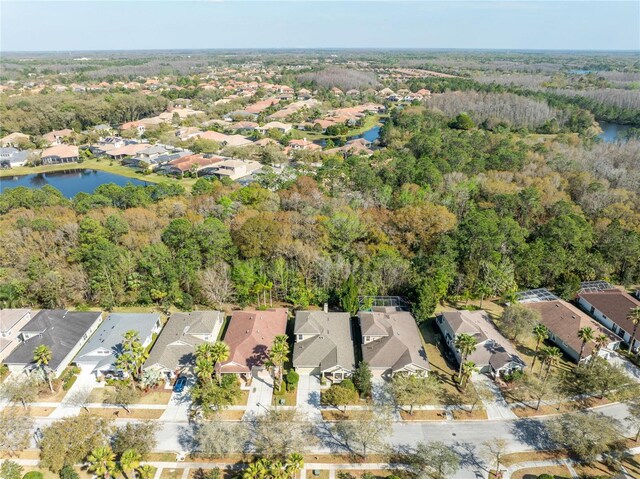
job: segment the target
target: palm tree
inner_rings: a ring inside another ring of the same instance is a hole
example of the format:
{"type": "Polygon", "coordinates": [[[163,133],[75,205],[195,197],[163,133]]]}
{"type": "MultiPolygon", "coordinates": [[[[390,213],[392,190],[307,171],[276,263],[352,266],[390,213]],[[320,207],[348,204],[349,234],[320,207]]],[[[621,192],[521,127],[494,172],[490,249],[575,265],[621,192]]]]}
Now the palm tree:
{"type": "MultiPolygon", "coordinates": [[[[629,343],[629,351],[631,354],[633,347],[634,340],[636,337],[636,333],[640,324],[640,306],[635,308],[631,309],[627,317],[627,319],[631,321],[634,326],[632,334],[629,343]]],[[[639,353],[640,355],[640,348],[639,353]]]]}
{"type": "Polygon", "coordinates": [[[122,454],[120,458],[120,466],[124,474],[128,477],[127,471],[132,471],[139,467],[140,463],[141,457],[140,453],[132,449],[126,449],[122,454]]]}
{"type": "Polygon", "coordinates": [[[148,465],[142,465],[136,469],[136,471],[140,479],[150,479],[153,475],[155,470],[152,466],[148,465]]]}
{"type": "Polygon", "coordinates": [[[220,371],[220,363],[226,361],[229,357],[230,351],[229,346],[225,343],[221,341],[217,341],[212,345],[211,352],[211,358],[214,364],[216,377],[219,385],[221,385],[222,377],[220,371]]]}
{"type": "Polygon", "coordinates": [[[532,371],[535,364],[540,344],[546,339],[548,339],[549,335],[549,330],[542,324],[538,323],[533,329],[533,332],[536,338],[536,344],[532,366],[531,365],[532,371]]]}
{"type": "Polygon", "coordinates": [[[593,363],[594,359],[599,355],[600,350],[607,346],[609,342],[609,338],[606,334],[602,333],[602,334],[598,335],[594,340],[595,345],[593,350],[591,359],[589,363],[593,363]]]}
{"type": "Polygon", "coordinates": [[[464,392],[468,383],[469,378],[471,377],[472,373],[476,371],[475,363],[472,361],[465,361],[462,366],[461,387],[464,392]]]}
{"type": "Polygon", "coordinates": [[[267,476],[268,470],[263,460],[259,460],[252,463],[247,466],[242,475],[242,479],[263,479],[267,476]]]}
{"type": "Polygon", "coordinates": [[[590,327],[584,327],[579,330],[577,335],[579,339],[581,339],[582,343],[579,357],[578,362],[578,366],[579,366],[583,356],[585,347],[587,343],[593,341],[595,335],[595,331],[590,327]]]}
{"type": "Polygon", "coordinates": [[[304,466],[304,459],[302,455],[297,453],[292,453],[288,458],[284,468],[287,472],[287,477],[294,478],[299,471],[301,471],[304,466]]]}
{"type": "Polygon", "coordinates": [[[545,375],[545,379],[547,378],[550,372],[552,366],[555,366],[559,361],[562,356],[560,349],[556,347],[548,347],[545,356],[545,362],[547,366],[546,374],[545,375]]]}
{"type": "Polygon", "coordinates": [[[200,380],[207,383],[211,381],[214,371],[214,364],[209,358],[205,357],[197,357],[194,371],[200,380]]]}
{"type": "Polygon", "coordinates": [[[283,367],[288,358],[290,350],[287,335],[278,335],[274,338],[274,342],[269,354],[269,358],[273,365],[278,368],[278,391],[281,390],[283,375],[283,367]]]}
{"type": "Polygon", "coordinates": [[[455,337],[454,345],[459,352],[461,357],[459,370],[458,374],[458,378],[461,383],[462,378],[462,374],[463,364],[466,360],[469,354],[473,353],[476,349],[477,342],[474,336],[465,333],[461,333],[455,337]]]}
{"type": "Polygon", "coordinates": [[[50,348],[45,345],[39,345],[34,349],[34,353],[33,360],[42,370],[48,383],[51,392],[53,392],[53,388],[48,365],[52,357],[52,353],[50,348]]]}
{"type": "Polygon", "coordinates": [[[105,479],[109,479],[115,468],[115,455],[109,446],[102,446],[94,449],[87,458],[87,462],[89,463],[88,470],[96,474],[97,476],[101,476],[105,479]]]}

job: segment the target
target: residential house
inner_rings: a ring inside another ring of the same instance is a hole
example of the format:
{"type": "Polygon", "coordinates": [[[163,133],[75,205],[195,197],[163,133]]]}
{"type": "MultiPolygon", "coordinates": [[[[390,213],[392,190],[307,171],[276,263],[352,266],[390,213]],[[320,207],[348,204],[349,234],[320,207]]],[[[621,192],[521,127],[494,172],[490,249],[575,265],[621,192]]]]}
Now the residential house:
{"type": "MultiPolygon", "coordinates": [[[[606,335],[609,340],[601,354],[606,355],[606,350],[616,350],[623,339],[602,326],[586,314],[571,304],[556,297],[545,289],[518,293],[518,301],[526,307],[539,312],[541,317],[540,321],[550,332],[549,339],[567,354],[576,363],[580,357],[580,351],[582,347],[582,342],[578,337],[578,331],[585,327],[589,327],[595,331],[596,336],[602,334],[606,335]]],[[[590,342],[585,345],[582,361],[587,360],[593,353],[594,344],[590,342]]]]}
{"type": "Polygon", "coordinates": [[[154,335],[160,331],[161,327],[160,315],[156,313],[111,313],[80,351],[74,361],[79,366],[84,369],[88,369],[97,376],[112,372],[117,372],[116,359],[123,351],[123,338],[126,332],[132,330],[138,333],[142,346],[146,349],[151,343],[154,335]]]}
{"type": "Polygon", "coordinates": [[[476,341],[476,350],[468,356],[466,360],[474,362],[479,371],[489,375],[494,378],[517,371],[523,371],[527,365],[508,340],[497,330],[484,310],[474,311],[458,310],[441,312],[436,317],[436,323],[442,333],[444,341],[454,355],[459,364],[462,360],[461,355],[455,345],[455,338],[461,334],[467,334],[473,336],[476,341]]]}
{"type": "Polygon", "coordinates": [[[179,375],[184,371],[191,368],[195,363],[195,350],[198,345],[205,343],[213,343],[218,339],[224,322],[224,313],[219,311],[193,311],[191,312],[180,312],[172,314],[160,333],[144,365],[144,369],[157,369],[161,371],[170,379],[179,375]]]}
{"type": "Polygon", "coordinates": [[[284,134],[288,133],[292,128],[291,124],[276,121],[272,121],[258,128],[257,129],[263,133],[267,133],[269,130],[274,129],[278,130],[284,134]]]}
{"type": "Polygon", "coordinates": [[[229,135],[221,133],[214,131],[207,131],[198,135],[199,139],[200,138],[211,140],[218,142],[223,147],[227,146],[234,147],[239,147],[249,145],[253,143],[252,141],[245,137],[241,135],[229,135]]]}
{"type": "Polygon", "coordinates": [[[233,311],[228,328],[224,337],[224,342],[229,346],[230,352],[228,360],[219,365],[219,371],[223,374],[237,374],[249,381],[252,376],[264,374],[268,350],[272,347],[275,337],[286,333],[288,310],[283,308],[275,308],[262,311],[233,311]]]}
{"type": "Polygon", "coordinates": [[[132,157],[137,155],[143,151],[149,148],[150,145],[145,143],[135,143],[131,144],[127,144],[123,146],[106,151],[105,155],[115,160],[119,160],[123,159],[127,157],[132,157]]]}
{"type": "Polygon", "coordinates": [[[27,162],[30,152],[27,150],[20,150],[16,148],[12,147],[0,147],[0,168],[7,168],[23,166],[27,162]]]}
{"type": "Polygon", "coordinates": [[[64,129],[60,130],[52,131],[43,135],[43,139],[48,142],[51,146],[55,145],[59,145],[63,144],[64,140],[70,137],[74,132],[70,129],[64,129]]]}
{"type": "Polygon", "coordinates": [[[0,362],[2,362],[13,350],[19,343],[18,333],[31,319],[31,309],[0,309],[0,362]]]}
{"type": "Polygon", "coordinates": [[[55,145],[57,146],[52,146],[42,151],[41,158],[42,164],[56,164],[77,162],[79,158],[79,150],[77,146],[69,145],[55,145]]]}
{"type": "Polygon", "coordinates": [[[320,311],[296,311],[294,330],[295,341],[293,355],[293,365],[298,374],[309,374],[318,375],[332,382],[340,382],[344,379],[352,376],[356,366],[353,340],[349,313],[320,311]]]}
{"type": "MultiPolygon", "coordinates": [[[[578,304],[582,308],[598,321],[623,339],[627,345],[631,344],[631,336],[634,330],[634,325],[628,317],[631,310],[636,308],[640,308],[640,300],[639,300],[623,291],[611,286],[611,288],[598,291],[590,291],[580,292],[577,297],[578,304]]],[[[640,325],[637,326],[631,349],[637,351],[640,347],[640,325]]]]}
{"type": "Polygon", "coordinates": [[[390,378],[397,374],[412,374],[427,375],[430,368],[428,360],[421,336],[414,317],[409,312],[400,310],[394,306],[376,306],[370,311],[362,311],[358,313],[362,336],[362,355],[363,361],[367,362],[374,377],[390,378]]]}
{"type": "Polygon", "coordinates": [[[30,141],[30,137],[28,135],[17,132],[14,132],[0,139],[0,146],[4,147],[7,146],[20,147],[21,143],[22,144],[30,141]]]}
{"type": "Polygon", "coordinates": [[[48,366],[57,378],[70,363],[85,343],[101,324],[101,312],[84,312],[61,310],[41,310],[20,329],[18,337],[20,344],[5,358],[4,362],[12,372],[19,372],[26,369],[30,370],[36,367],[34,360],[34,350],[41,345],[47,346],[51,352],[51,359],[48,366]]]}
{"type": "Polygon", "coordinates": [[[289,140],[288,145],[291,149],[296,150],[304,150],[315,151],[323,149],[321,146],[316,144],[311,141],[309,141],[305,138],[306,139],[295,139],[289,140]]]}
{"type": "Polygon", "coordinates": [[[250,160],[245,160],[227,159],[217,163],[203,171],[203,175],[212,175],[217,177],[220,179],[226,177],[234,181],[250,175],[254,173],[262,167],[262,164],[256,161],[250,160]]]}
{"type": "Polygon", "coordinates": [[[172,160],[158,168],[158,170],[167,174],[174,174],[181,175],[188,172],[201,172],[205,174],[203,170],[223,161],[223,157],[213,156],[206,156],[199,154],[191,154],[189,155],[180,157],[172,160]]]}

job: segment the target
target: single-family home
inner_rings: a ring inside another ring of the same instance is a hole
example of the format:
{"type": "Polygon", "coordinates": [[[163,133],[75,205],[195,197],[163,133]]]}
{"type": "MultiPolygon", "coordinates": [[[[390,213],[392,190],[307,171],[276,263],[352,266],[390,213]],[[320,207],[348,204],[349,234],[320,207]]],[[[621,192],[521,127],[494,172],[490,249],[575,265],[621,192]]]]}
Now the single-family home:
{"type": "Polygon", "coordinates": [[[64,140],[68,138],[73,134],[73,130],[69,129],[65,129],[59,130],[52,131],[43,135],[43,139],[49,143],[49,145],[61,145],[64,141],[64,140]]]}
{"type": "Polygon", "coordinates": [[[2,362],[13,350],[19,343],[18,335],[20,330],[31,320],[31,309],[0,309],[0,362],[2,362]]]}
{"type": "Polygon", "coordinates": [[[219,365],[219,371],[223,374],[236,374],[248,381],[252,376],[264,373],[268,350],[272,347],[275,337],[286,333],[288,310],[284,308],[274,308],[269,310],[255,311],[233,311],[226,333],[223,341],[229,346],[230,352],[228,360],[219,365]]]}
{"type": "Polygon", "coordinates": [[[146,349],[151,343],[154,335],[160,331],[161,327],[160,315],[156,313],[111,313],[102,323],[77,355],[74,362],[83,369],[88,369],[97,376],[117,371],[116,362],[117,357],[123,352],[123,338],[126,332],[132,330],[138,333],[142,346],[146,349]]]}
{"type": "Polygon", "coordinates": [[[527,365],[511,344],[496,328],[491,321],[486,311],[482,310],[474,311],[456,310],[440,312],[436,317],[436,323],[442,333],[444,341],[454,355],[459,364],[461,360],[461,355],[455,345],[455,338],[461,334],[467,334],[473,336],[476,341],[476,349],[467,357],[468,361],[474,362],[479,372],[487,374],[494,378],[517,371],[523,371],[527,365]]]}
{"type": "Polygon", "coordinates": [[[629,317],[631,311],[636,308],[640,308],[640,301],[634,297],[621,290],[611,286],[611,288],[597,291],[588,291],[580,292],[577,296],[577,301],[580,307],[590,314],[592,317],[622,338],[628,346],[632,343],[631,337],[635,327],[636,331],[631,348],[633,350],[637,350],[640,346],[640,325],[635,326],[629,317]]]}
{"type": "Polygon", "coordinates": [[[42,164],[56,164],[77,162],[79,158],[79,150],[77,146],[71,145],[55,145],[57,146],[52,146],[42,151],[41,158],[42,164]]]}
{"type": "Polygon", "coordinates": [[[409,312],[401,310],[394,306],[374,306],[371,311],[362,311],[358,313],[362,337],[362,355],[363,361],[367,362],[374,377],[390,378],[397,374],[412,374],[427,375],[430,368],[423,342],[414,317],[409,312]]]}
{"type": "Polygon", "coordinates": [[[25,143],[30,141],[30,137],[24,133],[14,132],[0,139],[0,146],[4,147],[7,146],[20,147],[21,144],[25,143]]]}
{"type": "Polygon", "coordinates": [[[88,339],[99,327],[101,320],[101,311],[86,312],[59,310],[41,310],[20,329],[18,339],[22,342],[5,358],[4,362],[12,372],[19,372],[26,369],[31,370],[36,366],[34,360],[34,350],[41,345],[47,346],[51,352],[51,358],[47,366],[52,370],[54,377],[58,377],[70,363],[88,339]]]}
{"type": "Polygon", "coordinates": [[[306,139],[295,139],[289,140],[288,145],[291,149],[296,150],[304,150],[315,151],[323,149],[321,146],[316,144],[311,141],[309,141],[305,138],[306,139]]]}
{"type": "Polygon", "coordinates": [[[0,147],[0,168],[7,168],[23,166],[27,162],[30,152],[27,150],[20,150],[16,148],[12,147],[0,147]]]}
{"type": "Polygon", "coordinates": [[[197,346],[205,342],[212,343],[217,340],[224,322],[224,313],[219,311],[193,311],[191,312],[179,312],[172,314],[160,333],[144,365],[144,369],[157,369],[166,374],[168,379],[175,377],[185,370],[191,368],[195,363],[195,350],[197,346]]]}
{"type": "Polygon", "coordinates": [[[288,133],[292,129],[292,125],[287,123],[283,123],[278,121],[273,121],[265,124],[257,129],[263,133],[267,133],[270,130],[275,129],[279,131],[284,134],[288,133]]]}
{"type": "Polygon", "coordinates": [[[346,378],[351,377],[356,367],[354,347],[350,317],[349,313],[343,312],[311,311],[297,311],[295,320],[294,333],[295,340],[293,355],[293,366],[298,373],[318,375],[332,382],[340,382],[346,378]]]}
{"type": "Polygon", "coordinates": [[[253,160],[245,160],[227,159],[216,163],[211,166],[206,168],[202,173],[204,175],[211,175],[221,179],[225,177],[235,181],[253,174],[263,166],[261,163],[253,160]]]}
{"type": "Polygon", "coordinates": [[[106,156],[116,160],[120,160],[126,157],[132,157],[137,155],[141,152],[147,149],[151,145],[144,143],[135,143],[131,144],[127,144],[123,146],[106,151],[106,156]]]}
{"type": "MultiPolygon", "coordinates": [[[[561,299],[544,289],[523,292],[518,294],[518,301],[526,307],[539,312],[541,317],[540,321],[550,332],[549,340],[553,342],[569,356],[576,363],[580,357],[582,342],[578,336],[578,331],[586,326],[594,330],[596,336],[603,334],[610,338],[608,343],[600,354],[606,355],[606,350],[614,350],[618,348],[622,339],[598,323],[581,310],[561,299]]],[[[593,353],[594,344],[590,342],[585,345],[582,361],[587,360],[593,353]]]]}

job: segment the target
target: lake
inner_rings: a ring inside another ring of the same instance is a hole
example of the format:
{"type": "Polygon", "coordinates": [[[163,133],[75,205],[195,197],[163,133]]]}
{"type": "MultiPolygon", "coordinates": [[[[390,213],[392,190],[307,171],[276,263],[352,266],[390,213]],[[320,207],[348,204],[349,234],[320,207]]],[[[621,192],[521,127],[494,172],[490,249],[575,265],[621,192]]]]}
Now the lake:
{"type": "MultiPolygon", "coordinates": [[[[382,125],[377,125],[366,131],[361,134],[353,136],[350,136],[345,139],[348,141],[363,138],[372,143],[379,138],[380,132],[382,125]]],[[[327,139],[321,139],[319,140],[315,140],[314,143],[319,145],[323,147],[326,146],[327,139]]]]}
{"type": "Polygon", "coordinates": [[[602,133],[598,135],[605,142],[609,143],[613,143],[620,139],[622,134],[631,128],[631,125],[625,125],[600,121],[599,125],[602,130],[602,133]]]}
{"type": "Polygon", "coordinates": [[[120,186],[124,186],[128,183],[136,185],[148,185],[148,182],[98,170],[88,169],[71,169],[51,172],[0,178],[0,190],[22,186],[30,188],[39,188],[46,185],[50,185],[61,191],[65,197],[70,198],[81,192],[89,193],[93,193],[98,186],[107,183],[114,183],[120,186]]]}

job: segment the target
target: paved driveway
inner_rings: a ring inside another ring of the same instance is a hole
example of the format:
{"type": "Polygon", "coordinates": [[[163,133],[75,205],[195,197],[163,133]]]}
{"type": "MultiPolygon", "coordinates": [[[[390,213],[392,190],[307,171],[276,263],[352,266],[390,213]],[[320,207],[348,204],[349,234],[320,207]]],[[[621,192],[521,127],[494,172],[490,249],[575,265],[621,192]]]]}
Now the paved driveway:
{"type": "Polygon", "coordinates": [[[195,383],[195,376],[187,376],[187,382],[184,389],[181,393],[172,392],[172,395],[164,413],[162,415],[159,420],[167,422],[181,422],[188,421],[189,410],[192,403],[190,393],[192,388],[195,383]]]}
{"type": "Polygon", "coordinates": [[[627,375],[637,382],[640,382],[640,369],[637,367],[630,361],[619,354],[614,352],[609,352],[607,356],[608,361],[612,364],[620,366],[627,375]]]}
{"type": "Polygon", "coordinates": [[[270,374],[263,373],[252,379],[251,388],[249,394],[245,415],[244,417],[248,418],[257,415],[263,414],[271,407],[273,395],[273,379],[270,374]]]}
{"type": "Polygon", "coordinates": [[[102,386],[96,379],[92,371],[93,367],[86,367],[81,369],[74,384],[69,390],[57,408],[51,413],[50,417],[55,418],[59,418],[71,416],[77,416],[80,412],[81,408],[87,404],[87,400],[92,390],[96,387],[102,386]]]}
{"type": "Polygon", "coordinates": [[[300,374],[297,390],[297,410],[308,419],[314,421],[321,421],[320,402],[320,381],[318,377],[310,374],[300,374]]]}
{"type": "Polygon", "coordinates": [[[498,419],[516,419],[517,417],[512,411],[508,404],[505,400],[499,388],[494,381],[484,374],[473,374],[471,380],[473,383],[485,388],[493,397],[489,399],[482,399],[489,420],[498,419]]]}

